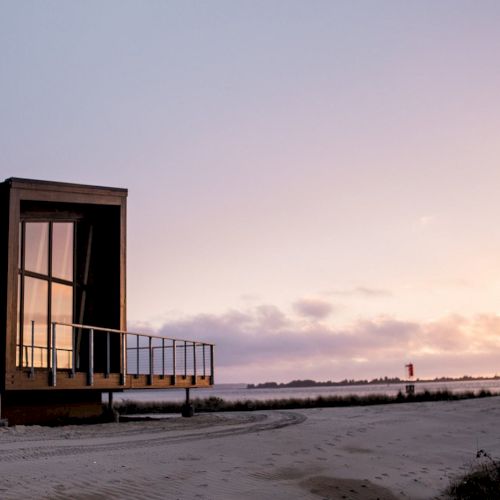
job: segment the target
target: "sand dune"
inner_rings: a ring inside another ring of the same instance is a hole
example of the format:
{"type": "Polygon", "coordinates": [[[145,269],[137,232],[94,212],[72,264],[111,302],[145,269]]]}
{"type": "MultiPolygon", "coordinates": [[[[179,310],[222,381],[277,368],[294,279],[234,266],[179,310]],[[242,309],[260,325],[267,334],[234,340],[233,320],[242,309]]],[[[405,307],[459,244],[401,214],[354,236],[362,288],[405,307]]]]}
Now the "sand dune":
{"type": "Polygon", "coordinates": [[[363,407],[198,415],[191,419],[169,418],[165,420],[52,428],[20,426],[0,429],[0,499],[38,498],[63,499],[271,499],[275,500],[296,498],[315,499],[429,499],[439,497],[451,477],[467,470],[478,449],[485,449],[493,456],[500,457],[500,437],[497,427],[500,417],[500,397],[476,400],[363,407]]]}

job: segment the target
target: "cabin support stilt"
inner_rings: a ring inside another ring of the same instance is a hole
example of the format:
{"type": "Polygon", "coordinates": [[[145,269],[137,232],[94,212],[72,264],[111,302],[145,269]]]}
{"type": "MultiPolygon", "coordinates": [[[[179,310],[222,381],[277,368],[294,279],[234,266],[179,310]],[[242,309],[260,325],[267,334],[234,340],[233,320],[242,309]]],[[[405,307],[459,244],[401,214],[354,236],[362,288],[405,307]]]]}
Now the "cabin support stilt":
{"type": "Polygon", "coordinates": [[[2,419],[2,395],[0,392],[0,427],[8,426],[8,420],[6,419],[2,419]]]}
{"type": "Polygon", "coordinates": [[[185,391],[186,397],[185,402],[182,407],[181,410],[181,415],[184,417],[192,417],[194,414],[194,408],[190,401],[190,389],[186,387],[185,391]]]}

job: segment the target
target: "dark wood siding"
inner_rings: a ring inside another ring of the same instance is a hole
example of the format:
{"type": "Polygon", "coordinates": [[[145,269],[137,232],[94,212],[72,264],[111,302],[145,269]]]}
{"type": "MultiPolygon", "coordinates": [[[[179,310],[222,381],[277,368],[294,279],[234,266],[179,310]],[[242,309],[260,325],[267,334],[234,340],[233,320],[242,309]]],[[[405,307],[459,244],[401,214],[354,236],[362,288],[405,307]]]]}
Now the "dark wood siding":
{"type": "MultiPolygon", "coordinates": [[[[1,372],[0,389],[24,389],[17,384],[23,377],[16,376],[16,359],[18,262],[19,220],[74,220],[76,229],[76,285],[74,305],[74,321],[113,329],[126,330],[126,284],[125,280],[126,264],[126,204],[127,190],[123,189],[11,178],[0,184],[1,205],[0,232],[0,254],[2,274],[0,296],[1,350],[1,372]]],[[[105,337],[96,335],[94,369],[102,372],[106,361],[103,357],[105,337]]],[[[111,340],[111,372],[120,373],[120,339],[114,336],[111,340]]],[[[83,356],[79,361],[79,371],[87,370],[88,360],[83,356]]],[[[83,334],[80,339],[83,352],[88,344],[88,337],[83,334]]]]}

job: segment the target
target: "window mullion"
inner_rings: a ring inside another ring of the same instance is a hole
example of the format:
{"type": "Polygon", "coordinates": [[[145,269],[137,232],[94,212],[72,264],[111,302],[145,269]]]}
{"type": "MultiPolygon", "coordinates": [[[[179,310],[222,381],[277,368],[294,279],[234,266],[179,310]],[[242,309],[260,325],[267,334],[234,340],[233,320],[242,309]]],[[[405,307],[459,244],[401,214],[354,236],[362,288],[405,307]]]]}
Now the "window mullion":
{"type": "Polygon", "coordinates": [[[23,367],[23,358],[24,336],[24,285],[25,287],[24,279],[25,257],[25,223],[23,222],[21,223],[20,246],[21,258],[19,274],[20,274],[20,280],[18,280],[18,285],[21,289],[17,292],[20,294],[19,303],[18,319],[19,323],[19,357],[18,361],[21,368],[23,367]]]}
{"type": "Polygon", "coordinates": [[[47,347],[48,345],[47,354],[47,367],[51,367],[51,358],[50,356],[51,348],[56,346],[51,346],[51,325],[52,303],[52,280],[51,282],[52,274],[52,242],[53,222],[49,221],[48,246],[48,286],[47,309],[47,347]]]}

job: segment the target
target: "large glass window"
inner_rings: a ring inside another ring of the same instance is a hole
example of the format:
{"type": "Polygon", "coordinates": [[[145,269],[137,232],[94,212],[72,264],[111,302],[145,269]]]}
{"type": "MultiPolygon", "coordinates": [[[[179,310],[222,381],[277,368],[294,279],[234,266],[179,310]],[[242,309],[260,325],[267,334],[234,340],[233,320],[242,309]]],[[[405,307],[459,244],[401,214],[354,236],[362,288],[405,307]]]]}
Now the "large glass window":
{"type": "MultiPolygon", "coordinates": [[[[52,285],[51,317],[52,321],[64,323],[73,323],[73,287],[63,284],[53,282],[52,285]]],[[[71,368],[72,364],[72,327],[59,325],[57,328],[57,366],[60,368],[71,368]]]]}
{"type": "Polygon", "coordinates": [[[47,275],[48,273],[48,243],[49,223],[27,223],[25,225],[24,264],[25,270],[40,274],[47,275]]]}
{"type": "Polygon", "coordinates": [[[72,281],[73,279],[73,233],[74,223],[53,223],[52,228],[52,276],[63,280],[72,281]]]}
{"type": "Polygon", "coordinates": [[[31,352],[33,348],[33,360],[35,368],[45,366],[44,361],[48,336],[47,338],[48,326],[47,320],[48,302],[48,281],[43,280],[26,276],[24,279],[24,303],[23,330],[25,333],[25,340],[23,348],[24,365],[31,365],[32,356],[31,352]]]}
{"type": "MultiPolygon", "coordinates": [[[[46,367],[50,365],[51,322],[73,323],[74,279],[74,222],[37,222],[23,221],[20,227],[19,287],[18,306],[19,314],[17,340],[18,367],[46,367]]],[[[56,338],[57,360],[57,368],[71,368],[73,363],[72,327],[58,326],[56,338]]]]}

